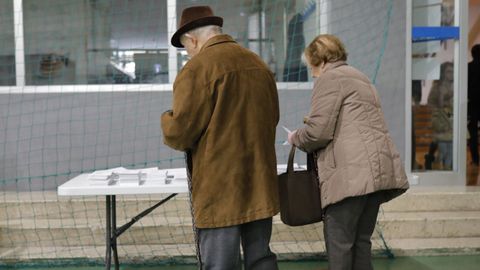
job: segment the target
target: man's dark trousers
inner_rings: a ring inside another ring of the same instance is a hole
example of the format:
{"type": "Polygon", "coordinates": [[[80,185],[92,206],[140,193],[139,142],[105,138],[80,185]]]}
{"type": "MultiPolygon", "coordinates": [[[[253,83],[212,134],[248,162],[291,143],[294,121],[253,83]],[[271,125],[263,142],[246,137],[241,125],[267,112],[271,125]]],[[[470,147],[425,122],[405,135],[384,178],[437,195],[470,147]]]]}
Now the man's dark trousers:
{"type": "Polygon", "coordinates": [[[278,268],[275,254],[271,252],[269,245],[272,228],[272,218],[268,218],[234,226],[210,229],[198,229],[198,237],[202,270],[238,270],[242,269],[240,250],[240,245],[242,246],[245,270],[277,270],[278,268]]]}

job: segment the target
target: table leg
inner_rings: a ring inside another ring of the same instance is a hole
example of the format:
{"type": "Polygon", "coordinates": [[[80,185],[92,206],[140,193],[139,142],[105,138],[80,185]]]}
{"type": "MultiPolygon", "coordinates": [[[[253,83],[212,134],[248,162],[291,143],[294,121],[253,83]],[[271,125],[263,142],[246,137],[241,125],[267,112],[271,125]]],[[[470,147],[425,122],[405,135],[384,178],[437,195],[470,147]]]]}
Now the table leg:
{"type": "Polygon", "coordinates": [[[105,268],[106,270],[110,270],[111,266],[111,239],[111,196],[107,194],[106,199],[106,245],[105,268]]]}
{"type": "Polygon", "coordinates": [[[136,216],[129,222],[117,229],[116,222],[116,195],[107,195],[106,198],[106,252],[105,261],[106,269],[110,270],[111,266],[112,256],[112,250],[113,252],[115,269],[119,270],[119,263],[117,247],[117,238],[122,234],[135,223],[143,217],[158,207],[177,195],[177,193],[173,193],[159,202],[153,206],[145,210],[136,216]]]}
{"type": "Polygon", "coordinates": [[[111,232],[112,238],[112,245],[114,260],[115,270],[119,270],[119,262],[117,248],[117,235],[116,230],[117,232],[116,219],[116,197],[114,194],[112,197],[112,212],[111,216],[112,220],[112,234],[111,232]]]}

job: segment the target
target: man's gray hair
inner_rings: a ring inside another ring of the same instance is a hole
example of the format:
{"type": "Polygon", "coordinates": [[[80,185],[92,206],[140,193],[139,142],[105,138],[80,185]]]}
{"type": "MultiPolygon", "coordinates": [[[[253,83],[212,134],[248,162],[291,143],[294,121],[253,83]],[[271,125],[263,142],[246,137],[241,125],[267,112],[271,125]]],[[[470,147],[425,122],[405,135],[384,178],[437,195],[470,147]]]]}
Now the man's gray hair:
{"type": "Polygon", "coordinates": [[[204,26],[197,28],[196,28],[187,32],[189,34],[199,38],[203,38],[208,36],[211,35],[215,35],[222,34],[222,29],[220,26],[214,25],[206,25],[208,26],[204,26]]]}

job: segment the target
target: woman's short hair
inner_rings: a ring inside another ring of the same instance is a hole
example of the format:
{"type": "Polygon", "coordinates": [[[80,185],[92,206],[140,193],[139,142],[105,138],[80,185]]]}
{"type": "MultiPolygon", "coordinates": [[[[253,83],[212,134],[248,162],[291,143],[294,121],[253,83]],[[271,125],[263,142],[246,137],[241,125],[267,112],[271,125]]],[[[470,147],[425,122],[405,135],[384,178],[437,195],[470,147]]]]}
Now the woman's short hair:
{"type": "Polygon", "coordinates": [[[304,52],[307,60],[310,65],[314,66],[318,66],[324,63],[328,63],[347,60],[347,53],[343,44],[340,39],[333,35],[323,34],[316,37],[306,48],[304,52]]]}

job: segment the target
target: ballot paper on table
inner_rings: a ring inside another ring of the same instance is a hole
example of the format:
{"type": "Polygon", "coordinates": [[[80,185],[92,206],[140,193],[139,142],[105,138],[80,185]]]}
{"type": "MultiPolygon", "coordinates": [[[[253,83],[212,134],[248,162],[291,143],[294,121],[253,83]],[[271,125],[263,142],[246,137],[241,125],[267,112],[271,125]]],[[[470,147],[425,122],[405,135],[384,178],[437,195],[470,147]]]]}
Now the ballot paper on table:
{"type": "Polygon", "coordinates": [[[98,170],[89,175],[90,185],[111,185],[134,186],[144,185],[146,181],[155,182],[163,181],[164,184],[170,184],[176,176],[172,174],[168,174],[168,171],[160,170],[155,167],[151,168],[135,169],[127,169],[122,167],[119,167],[106,170],[98,170]]]}

